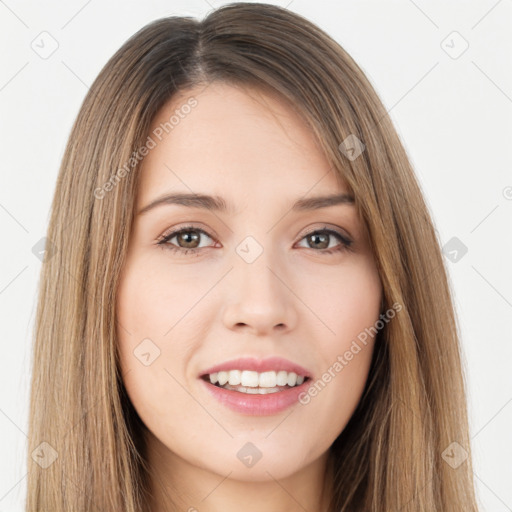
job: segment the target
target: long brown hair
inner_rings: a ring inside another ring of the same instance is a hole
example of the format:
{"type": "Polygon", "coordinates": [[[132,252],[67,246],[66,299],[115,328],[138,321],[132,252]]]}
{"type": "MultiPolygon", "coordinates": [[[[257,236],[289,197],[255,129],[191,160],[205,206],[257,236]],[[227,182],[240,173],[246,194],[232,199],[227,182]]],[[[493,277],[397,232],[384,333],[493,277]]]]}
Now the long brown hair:
{"type": "Polygon", "coordinates": [[[34,339],[29,427],[27,512],[148,511],[149,470],[144,458],[143,425],[126,394],[118,362],[116,330],[122,328],[115,316],[117,287],[131,229],[140,163],[136,152],[146,143],[151,123],[159,109],[178,91],[219,80],[233,84],[257,86],[276,93],[304,117],[335,170],[354,196],[358,210],[366,223],[384,291],[384,308],[398,302],[403,310],[379,332],[366,389],[353,416],[330,450],[333,511],[476,511],[464,382],[458,333],[447,275],[433,223],[405,150],[379,98],[362,71],[341,46],[311,22],[288,10],[267,4],[233,3],[211,12],[204,20],[174,16],[152,22],[131,37],[106,64],[87,94],[70,135],[58,177],[47,235],[48,247],[42,267],[34,339]],[[358,158],[349,158],[339,147],[351,135],[365,144],[358,158]]]}

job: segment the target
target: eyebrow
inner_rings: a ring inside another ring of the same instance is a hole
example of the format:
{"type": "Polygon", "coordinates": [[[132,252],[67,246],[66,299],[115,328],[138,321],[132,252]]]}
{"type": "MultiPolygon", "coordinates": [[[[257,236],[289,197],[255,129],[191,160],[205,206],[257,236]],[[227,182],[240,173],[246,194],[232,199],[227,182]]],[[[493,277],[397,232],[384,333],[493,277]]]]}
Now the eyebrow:
{"type": "MultiPolygon", "coordinates": [[[[194,208],[199,208],[211,211],[226,213],[233,213],[233,209],[228,204],[222,197],[196,193],[171,193],[157,198],[141,209],[137,215],[143,214],[159,206],[166,205],[179,205],[194,208]]],[[[342,193],[306,198],[302,198],[296,201],[292,207],[292,211],[302,211],[315,210],[341,204],[354,205],[354,198],[351,194],[342,193]]]]}

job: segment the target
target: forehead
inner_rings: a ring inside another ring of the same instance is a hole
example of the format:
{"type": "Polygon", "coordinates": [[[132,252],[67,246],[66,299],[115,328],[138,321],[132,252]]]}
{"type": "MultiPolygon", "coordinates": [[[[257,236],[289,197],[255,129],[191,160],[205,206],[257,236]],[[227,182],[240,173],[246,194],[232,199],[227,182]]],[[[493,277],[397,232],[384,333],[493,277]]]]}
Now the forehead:
{"type": "Polygon", "coordinates": [[[241,87],[219,82],[215,82],[182,91],[168,102],[158,113],[153,121],[149,135],[154,140],[154,146],[143,159],[139,184],[139,205],[144,204],[158,195],[175,190],[192,192],[205,191],[231,197],[242,205],[253,198],[259,200],[283,196],[292,197],[306,195],[310,189],[314,195],[347,191],[340,178],[333,170],[319,146],[311,129],[290,104],[273,94],[251,87],[241,87]]]}

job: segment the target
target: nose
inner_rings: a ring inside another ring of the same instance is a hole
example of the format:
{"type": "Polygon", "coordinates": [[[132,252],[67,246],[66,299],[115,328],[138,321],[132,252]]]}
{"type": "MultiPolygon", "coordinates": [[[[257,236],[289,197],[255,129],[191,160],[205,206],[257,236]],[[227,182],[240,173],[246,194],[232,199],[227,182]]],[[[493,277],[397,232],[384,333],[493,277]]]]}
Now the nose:
{"type": "Polygon", "coordinates": [[[271,335],[278,332],[282,333],[294,329],[298,319],[297,304],[297,299],[292,291],[293,284],[285,271],[281,271],[271,260],[265,251],[255,262],[249,263],[242,260],[236,261],[227,284],[228,291],[223,314],[223,322],[228,329],[235,330],[245,330],[256,336],[271,335]]]}

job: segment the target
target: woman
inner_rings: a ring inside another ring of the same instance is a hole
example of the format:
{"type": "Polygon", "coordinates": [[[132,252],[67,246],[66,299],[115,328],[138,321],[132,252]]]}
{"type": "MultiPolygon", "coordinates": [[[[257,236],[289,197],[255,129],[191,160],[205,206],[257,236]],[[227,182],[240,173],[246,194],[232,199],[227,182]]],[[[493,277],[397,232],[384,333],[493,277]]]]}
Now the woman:
{"type": "Polygon", "coordinates": [[[336,42],[304,18],[272,5],[241,3],[222,7],[200,21],[175,16],[150,23],[125,43],[102,70],[81,107],[62,162],[47,235],[56,250],[43,263],[35,337],[31,406],[27,510],[206,511],[223,510],[414,511],[476,511],[459,340],[445,268],[432,222],[405,151],[377,95],[358,66],[336,42]]]}

